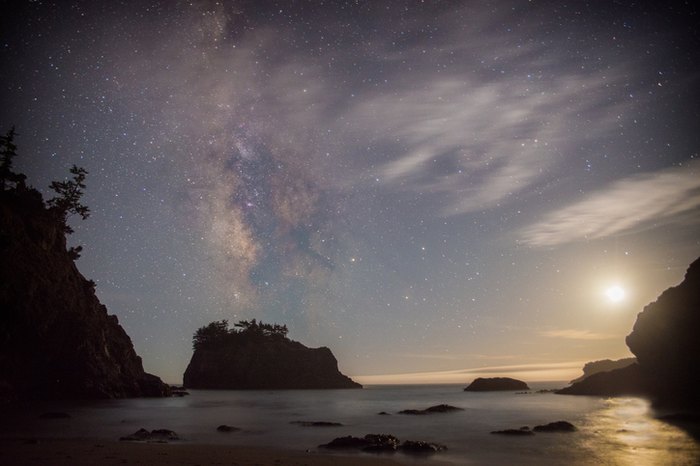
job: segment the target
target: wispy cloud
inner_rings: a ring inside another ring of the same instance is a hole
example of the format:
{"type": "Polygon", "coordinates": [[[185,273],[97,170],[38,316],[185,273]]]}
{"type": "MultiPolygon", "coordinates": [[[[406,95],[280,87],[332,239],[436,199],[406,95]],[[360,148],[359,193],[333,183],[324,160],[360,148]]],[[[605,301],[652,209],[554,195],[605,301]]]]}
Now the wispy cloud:
{"type": "MultiPolygon", "coordinates": [[[[386,187],[436,195],[444,200],[441,215],[452,216],[489,208],[515,200],[519,194],[540,183],[557,171],[564,153],[571,153],[587,140],[596,140],[607,136],[617,126],[616,115],[625,114],[631,103],[624,101],[611,101],[607,91],[611,83],[623,82],[631,64],[618,61],[608,72],[606,81],[602,81],[597,74],[572,68],[561,68],[545,78],[506,72],[474,77],[460,69],[436,75],[413,73],[414,82],[395,85],[392,93],[367,93],[350,102],[348,110],[339,121],[355,123],[356,138],[371,135],[371,142],[384,149],[373,162],[378,162],[372,174],[373,181],[382,181],[386,187]],[[585,133],[572,133],[571,128],[576,127],[584,114],[588,125],[585,133]]],[[[546,49],[533,46],[518,48],[517,53],[508,43],[490,44],[491,53],[497,57],[508,56],[508,67],[529,69],[536,62],[545,69],[562,59],[546,49]]],[[[483,43],[475,29],[452,39],[457,43],[483,43]]],[[[505,66],[504,62],[497,60],[491,67],[505,66]]],[[[416,63],[426,59],[416,54],[416,63]]]]}
{"type": "Polygon", "coordinates": [[[397,356],[408,358],[423,359],[448,360],[460,360],[464,361],[466,359],[498,361],[512,360],[520,358],[522,356],[505,354],[503,355],[468,354],[458,353],[448,353],[445,352],[441,353],[402,353],[397,356]]]}
{"type": "Polygon", "coordinates": [[[607,340],[621,337],[618,335],[592,332],[587,330],[567,329],[557,329],[553,330],[540,331],[539,335],[550,338],[557,338],[575,340],[607,340]]]}
{"type": "MultiPolygon", "coordinates": [[[[550,246],[584,240],[590,240],[628,232],[642,228],[649,228],[685,219],[686,215],[700,208],[700,162],[693,162],[681,168],[672,168],[653,173],[630,177],[616,182],[601,190],[589,195],[585,198],[546,215],[542,220],[522,230],[520,236],[522,242],[534,246],[550,246]]],[[[695,217],[691,221],[697,222],[699,218],[695,217]]]]}

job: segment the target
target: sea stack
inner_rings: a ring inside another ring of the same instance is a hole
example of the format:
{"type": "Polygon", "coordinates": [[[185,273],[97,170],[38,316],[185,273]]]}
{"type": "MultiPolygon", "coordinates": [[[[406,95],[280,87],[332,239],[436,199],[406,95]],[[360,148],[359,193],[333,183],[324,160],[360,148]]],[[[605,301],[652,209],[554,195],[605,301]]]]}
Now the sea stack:
{"type": "Polygon", "coordinates": [[[528,390],[530,389],[526,383],[516,379],[505,377],[496,377],[492,378],[476,378],[469,386],[464,389],[464,391],[474,391],[478,392],[485,391],[500,391],[523,390],[528,390]]]}
{"type": "Polygon", "coordinates": [[[251,322],[243,321],[236,324],[234,329],[229,329],[227,321],[214,322],[198,330],[194,337],[194,352],[183,378],[184,384],[187,388],[198,389],[330,389],[363,388],[339,371],[336,359],[327,347],[309,348],[298,342],[288,339],[286,326],[258,323],[254,318],[251,322]]]}

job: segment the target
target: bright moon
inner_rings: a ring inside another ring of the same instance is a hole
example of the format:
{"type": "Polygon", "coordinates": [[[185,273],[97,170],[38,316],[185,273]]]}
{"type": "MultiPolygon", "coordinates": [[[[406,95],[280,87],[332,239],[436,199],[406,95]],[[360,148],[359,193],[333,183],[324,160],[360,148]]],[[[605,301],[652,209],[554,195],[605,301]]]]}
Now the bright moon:
{"type": "Polygon", "coordinates": [[[621,286],[616,285],[608,288],[605,293],[608,299],[612,302],[616,303],[622,301],[625,297],[625,291],[621,286]]]}

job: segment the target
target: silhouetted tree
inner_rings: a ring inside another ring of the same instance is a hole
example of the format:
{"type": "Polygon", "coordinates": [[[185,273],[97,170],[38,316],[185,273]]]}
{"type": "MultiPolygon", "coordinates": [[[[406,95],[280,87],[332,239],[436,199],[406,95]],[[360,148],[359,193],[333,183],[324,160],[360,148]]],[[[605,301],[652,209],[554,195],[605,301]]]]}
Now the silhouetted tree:
{"type": "Polygon", "coordinates": [[[199,328],[195,333],[193,337],[193,346],[194,350],[203,349],[221,344],[230,333],[228,327],[228,320],[222,320],[213,322],[206,326],[199,328]]]}
{"type": "Polygon", "coordinates": [[[233,326],[235,327],[242,328],[240,332],[252,335],[259,335],[265,337],[286,337],[288,330],[287,325],[270,324],[264,323],[261,321],[258,323],[255,318],[250,321],[241,320],[233,326]]]}
{"type": "Polygon", "coordinates": [[[267,323],[268,327],[269,335],[274,336],[286,337],[288,333],[288,329],[286,325],[272,324],[274,325],[269,326],[267,323]]]}
{"type": "Polygon", "coordinates": [[[17,174],[12,171],[12,164],[13,160],[17,155],[16,150],[16,146],[14,143],[14,138],[16,134],[14,126],[3,136],[0,136],[0,190],[4,191],[8,183],[13,183],[17,186],[23,186],[26,179],[26,176],[22,174],[17,174]]]}
{"type": "Polygon", "coordinates": [[[258,339],[269,338],[282,339],[286,338],[288,330],[286,325],[268,324],[253,319],[250,321],[242,320],[233,325],[240,330],[230,329],[227,320],[216,321],[198,329],[193,336],[193,347],[195,350],[202,349],[211,349],[224,346],[238,339],[258,339]]]}
{"type": "Polygon", "coordinates": [[[68,254],[71,259],[75,261],[79,258],[80,258],[83,247],[79,245],[74,247],[70,247],[68,250],[68,254]]]}
{"type": "Polygon", "coordinates": [[[234,327],[240,328],[242,332],[254,333],[258,333],[259,329],[256,319],[250,320],[252,321],[242,320],[234,324],[234,327]]]}
{"type": "Polygon", "coordinates": [[[86,186],[84,182],[88,172],[84,168],[73,165],[69,171],[73,176],[72,180],[62,181],[53,181],[49,187],[59,195],[48,201],[49,207],[55,211],[63,223],[64,231],[69,234],[73,232],[72,228],[67,224],[67,216],[75,214],[80,215],[82,219],[86,219],[89,215],[89,208],[81,203],[81,197],[86,186]]]}

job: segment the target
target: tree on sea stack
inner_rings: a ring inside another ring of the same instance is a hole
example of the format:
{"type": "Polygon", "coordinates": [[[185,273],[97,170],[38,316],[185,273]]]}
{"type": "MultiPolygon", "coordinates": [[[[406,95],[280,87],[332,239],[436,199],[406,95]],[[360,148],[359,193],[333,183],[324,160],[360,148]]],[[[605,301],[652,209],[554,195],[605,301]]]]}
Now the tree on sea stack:
{"type": "Polygon", "coordinates": [[[213,322],[206,326],[199,328],[195,333],[193,337],[193,350],[205,349],[209,347],[214,347],[220,345],[229,334],[228,323],[227,319],[213,322]]]}
{"type": "Polygon", "coordinates": [[[287,325],[269,324],[263,323],[262,321],[258,323],[255,318],[250,321],[241,320],[233,326],[242,329],[241,332],[248,332],[252,334],[258,334],[264,336],[279,337],[286,338],[288,331],[287,325]]]}
{"type": "Polygon", "coordinates": [[[286,339],[288,329],[286,325],[270,324],[259,322],[254,318],[250,321],[242,320],[235,324],[233,329],[229,329],[229,324],[227,319],[219,321],[215,321],[198,329],[193,336],[193,350],[210,349],[218,347],[225,346],[231,338],[236,336],[252,338],[269,338],[286,339]]]}

